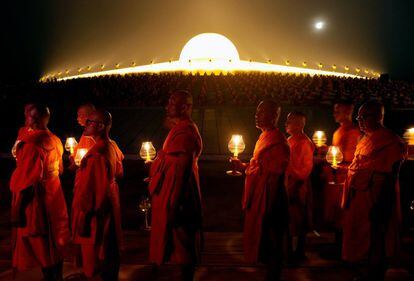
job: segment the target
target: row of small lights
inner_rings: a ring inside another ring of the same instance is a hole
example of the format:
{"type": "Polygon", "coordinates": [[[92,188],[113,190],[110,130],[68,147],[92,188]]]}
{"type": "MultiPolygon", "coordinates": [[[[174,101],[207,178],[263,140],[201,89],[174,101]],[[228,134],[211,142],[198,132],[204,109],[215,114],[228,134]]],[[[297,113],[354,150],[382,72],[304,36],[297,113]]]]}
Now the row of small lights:
{"type": "MultiPolygon", "coordinates": [[[[59,78],[64,74],[68,75],[71,71],[72,70],[66,69],[64,72],[60,71],[59,72],[47,75],[41,78],[41,81],[46,81],[53,78],[57,77],[59,78]]],[[[367,70],[369,69],[364,69],[363,72],[366,76],[370,74],[374,76],[380,77],[380,73],[372,71],[367,70]]],[[[88,66],[84,68],[79,67],[77,70],[78,75],[84,71],[92,71],[92,66],[88,66]]],[[[358,75],[362,72],[361,68],[357,67],[356,69],[355,67],[355,73],[358,75]]],[[[101,64],[99,68],[100,72],[104,70],[106,66],[105,64],[101,64]]],[[[325,66],[321,63],[318,63],[317,66],[320,71],[325,66]]],[[[349,66],[344,66],[345,73],[347,73],[351,70],[349,66]]],[[[338,69],[337,65],[333,64],[331,68],[334,72],[338,69]]],[[[305,68],[309,65],[308,64],[306,61],[302,62],[301,66],[305,68]]],[[[287,66],[291,66],[291,61],[287,60],[283,62],[287,66]]],[[[115,65],[115,69],[119,69],[121,65],[120,63],[116,63],[115,65]]],[[[137,65],[134,61],[131,63],[131,67],[135,67],[137,65]]],[[[268,64],[272,64],[272,59],[271,61],[270,59],[266,61],[268,64]]],[[[150,64],[154,64],[154,60],[153,62],[151,59],[150,64]]],[[[209,59],[209,63],[210,62],[214,61],[211,59],[209,59]]],[[[172,59],[167,62],[172,63],[172,59]]],[[[230,58],[229,63],[233,62],[230,58]]],[[[253,62],[250,58],[249,62],[253,62]]],[[[191,60],[188,60],[189,63],[191,63],[191,60]]]]}

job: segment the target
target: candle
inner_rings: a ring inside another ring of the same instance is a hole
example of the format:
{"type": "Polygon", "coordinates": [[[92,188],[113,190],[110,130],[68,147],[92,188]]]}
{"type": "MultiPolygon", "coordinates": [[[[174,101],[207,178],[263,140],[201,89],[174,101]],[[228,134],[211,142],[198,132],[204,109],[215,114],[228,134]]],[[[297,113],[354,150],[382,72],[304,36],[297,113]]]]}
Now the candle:
{"type": "Polygon", "coordinates": [[[330,163],[332,167],[336,169],[337,168],[339,163],[341,163],[343,159],[343,155],[338,146],[330,146],[326,155],[326,159],[328,163],[330,163]]]}
{"type": "Polygon", "coordinates": [[[409,146],[414,146],[414,127],[407,129],[403,136],[404,138],[407,142],[409,146]]]}
{"type": "Polygon", "coordinates": [[[156,151],[152,143],[153,142],[146,141],[148,142],[143,142],[139,153],[141,158],[146,161],[150,161],[154,159],[156,155],[156,151]]]}
{"type": "Polygon", "coordinates": [[[229,142],[228,147],[231,153],[232,152],[234,156],[234,157],[238,157],[238,155],[244,151],[245,147],[245,143],[244,143],[242,135],[232,135],[231,139],[229,142]]]}
{"type": "Polygon", "coordinates": [[[76,165],[79,166],[80,166],[80,164],[84,156],[87,154],[88,150],[89,149],[82,148],[80,149],[78,149],[74,160],[76,165]]]}
{"type": "Polygon", "coordinates": [[[323,146],[326,142],[327,139],[326,138],[325,132],[323,131],[317,130],[319,131],[315,131],[312,137],[312,139],[316,146],[319,147],[323,146]]]}
{"type": "Polygon", "coordinates": [[[74,152],[74,149],[78,144],[75,138],[74,137],[70,137],[66,139],[65,146],[65,150],[69,152],[72,156],[74,152]]]}

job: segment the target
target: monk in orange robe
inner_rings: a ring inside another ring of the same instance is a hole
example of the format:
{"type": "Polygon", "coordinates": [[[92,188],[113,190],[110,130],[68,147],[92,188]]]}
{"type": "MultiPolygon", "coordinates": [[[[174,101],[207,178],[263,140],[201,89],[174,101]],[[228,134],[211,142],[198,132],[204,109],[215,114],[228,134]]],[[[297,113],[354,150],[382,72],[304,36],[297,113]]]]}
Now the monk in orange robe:
{"type": "Polygon", "coordinates": [[[332,145],[339,147],[343,155],[343,164],[349,165],[353,159],[356,146],[361,136],[361,133],[358,127],[352,122],[352,117],[354,108],[353,103],[341,102],[335,104],[333,114],[336,122],[340,124],[340,127],[334,132],[332,141],[332,145]]]}
{"type": "Polygon", "coordinates": [[[281,272],[283,247],[283,237],[287,229],[288,219],[288,207],[287,196],[284,183],[285,172],[289,162],[289,148],[286,139],[276,126],[280,115],[281,108],[274,101],[263,101],[258,106],[256,112],[256,127],[262,131],[262,132],[255,146],[253,156],[249,163],[243,163],[237,158],[231,158],[231,162],[238,171],[245,171],[246,176],[244,193],[242,206],[245,213],[244,230],[244,253],[246,261],[252,263],[265,263],[267,267],[267,280],[279,280],[281,272]]]}
{"type": "MultiPolygon", "coordinates": [[[[79,106],[77,113],[77,119],[78,123],[81,127],[85,127],[89,114],[90,114],[96,110],[94,105],[89,103],[87,103],[79,106]]],[[[72,163],[72,167],[75,167],[73,158],[76,157],[76,156],[78,149],[85,149],[89,150],[95,143],[95,141],[92,136],[87,136],[84,134],[82,134],[77,146],[74,149],[74,151],[70,158],[72,163]]]]}
{"type": "Polygon", "coordinates": [[[62,255],[70,237],[66,204],[60,182],[59,175],[63,172],[62,158],[63,148],[61,142],[47,127],[50,115],[49,110],[46,106],[37,104],[32,106],[27,118],[26,125],[33,130],[30,134],[23,136],[16,149],[17,160],[17,166],[11,177],[10,186],[12,197],[11,215],[13,230],[12,244],[13,252],[12,263],[13,267],[19,270],[23,270],[33,266],[40,266],[44,275],[44,280],[63,280],[62,271],[63,260],[62,255]]]}
{"type": "Polygon", "coordinates": [[[76,175],[72,208],[72,230],[73,242],[80,245],[81,250],[84,275],[89,278],[99,275],[102,280],[118,280],[119,264],[120,256],[119,252],[122,247],[122,235],[119,192],[116,180],[122,175],[122,153],[114,141],[110,140],[109,136],[112,120],[110,113],[99,110],[90,114],[85,126],[84,135],[93,137],[97,143],[84,155],[76,175]]]}
{"type": "Polygon", "coordinates": [[[333,115],[336,123],[340,124],[339,128],[334,132],[332,140],[332,146],[338,146],[343,155],[343,160],[340,164],[337,169],[333,170],[331,166],[326,163],[324,167],[324,177],[323,203],[324,201],[323,216],[325,225],[333,229],[335,233],[335,242],[337,246],[338,257],[340,257],[340,252],[342,241],[342,230],[341,232],[342,214],[341,203],[344,183],[346,179],[349,164],[352,162],[357,144],[361,136],[361,132],[358,127],[353,123],[352,118],[354,109],[354,105],[350,102],[344,101],[334,104],[333,115]]]}
{"type": "Polygon", "coordinates": [[[286,186],[289,202],[289,222],[288,249],[293,258],[301,259],[305,257],[305,244],[306,234],[312,224],[312,198],[310,182],[310,176],[313,166],[313,153],[315,148],[313,143],[307,135],[303,132],[306,122],[306,116],[300,112],[292,112],[288,114],[286,124],[286,132],[290,135],[288,142],[290,149],[290,159],[286,174],[286,186]],[[296,249],[292,243],[295,238],[297,240],[296,249]]]}
{"type": "Polygon", "coordinates": [[[201,244],[201,221],[202,213],[198,166],[198,159],[202,150],[202,140],[196,125],[191,119],[192,106],[193,100],[190,93],[182,90],[172,92],[166,107],[166,124],[170,129],[162,148],[151,165],[149,190],[152,201],[152,216],[149,260],[155,264],[172,263],[180,266],[182,273],[182,280],[193,280],[194,266],[199,260],[201,244]]]}
{"type": "Polygon", "coordinates": [[[343,222],[343,243],[342,256],[345,261],[359,263],[367,267],[360,267],[362,275],[356,280],[384,280],[388,258],[393,256],[397,252],[399,244],[399,236],[398,229],[400,217],[398,174],[400,166],[406,155],[406,148],[402,140],[392,132],[383,126],[384,108],[380,103],[371,100],[360,107],[357,118],[360,128],[364,135],[357,145],[354,158],[349,168],[348,175],[345,185],[343,200],[344,215],[343,222]]]}
{"type": "Polygon", "coordinates": [[[32,130],[28,124],[28,118],[30,111],[34,105],[34,103],[27,103],[24,107],[24,113],[25,121],[25,125],[18,130],[18,133],[17,138],[13,146],[11,151],[14,158],[16,158],[16,148],[18,143],[27,135],[31,133],[33,131],[32,130]]]}

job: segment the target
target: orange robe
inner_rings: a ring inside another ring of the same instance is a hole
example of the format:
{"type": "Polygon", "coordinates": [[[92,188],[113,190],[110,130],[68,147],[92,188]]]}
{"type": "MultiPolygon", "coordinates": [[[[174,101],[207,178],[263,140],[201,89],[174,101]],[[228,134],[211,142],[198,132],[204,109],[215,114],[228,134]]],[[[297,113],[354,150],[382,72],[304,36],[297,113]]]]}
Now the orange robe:
{"type": "Polygon", "coordinates": [[[312,196],[310,182],[310,176],[313,166],[313,153],[315,148],[313,143],[306,134],[300,134],[288,138],[288,142],[290,149],[290,159],[286,174],[286,187],[289,200],[289,234],[293,236],[304,235],[312,223],[312,215],[311,208],[312,196]]]}
{"type": "Polygon", "coordinates": [[[197,126],[190,120],[184,120],[175,125],[170,131],[150,170],[150,178],[149,191],[152,197],[152,216],[150,244],[150,261],[159,264],[166,262],[181,264],[192,264],[199,261],[201,243],[201,195],[197,162],[202,150],[202,141],[197,126]]]}
{"type": "Polygon", "coordinates": [[[343,163],[347,164],[351,163],[354,157],[354,153],[358,142],[361,136],[361,132],[357,126],[351,123],[351,124],[342,125],[334,132],[333,136],[332,145],[338,146],[343,154],[343,163]]]}
{"type": "Polygon", "coordinates": [[[364,136],[358,144],[355,152],[355,156],[349,168],[343,199],[344,214],[343,223],[343,247],[342,254],[344,260],[352,262],[364,261],[368,259],[372,262],[379,262],[387,256],[395,255],[399,245],[398,228],[400,213],[398,177],[399,167],[405,156],[405,146],[401,139],[388,129],[380,128],[370,135],[364,136]]]}
{"type": "Polygon", "coordinates": [[[77,146],[74,148],[74,152],[72,156],[75,157],[78,149],[83,149],[81,148],[88,149],[88,150],[92,147],[93,147],[96,142],[95,141],[93,138],[93,137],[82,135],[77,146]]]}
{"type": "Polygon", "coordinates": [[[86,248],[95,250],[92,254],[96,259],[84,261],[84,267],[96,268],[95,261],[100,260],[111,259],[108,253],[108,249],[115,247],[118,251],[122,246],[122,233],[120,207],[119,194],[119,190],[116,178],[121,176],[123,155],[114,141],[110,140],[106,141],[103,140],[96,143],[87,153],[82,160],[76,175],[72,208],[72,235],[74,243],[86,248]]]}
{"type": "Polygon", "coordinates": [[[16,150],[18,143],[32,132],[34,131],[29,127],[25,126],[23,127],[21,127],[18,132],[17,138],[13,146],[11,151],[14,158],[15,157],[17,160],[16,155],[16,150]]]}
{"type": "Polygon", "coordinates": [[[263,132],[256,143],[253,156],[245,172],[246,173],[245,186],[242,207],[245,212],[244,233],[244,253],[246,261],[251,263],[264,262],[268,262],[270,256],[276,253],[271,253],[274,249],[268,246],[274,243],[278,236],[282,236],[287,227],[287,219],[288,215],[287,198],[284,182],[284,176],[289,160],[289,148],[286,139],[278,129],[263,132]]]}
{"type": "Polygon", "coordinates": [[[17,147],[17,166],[11,177],[10,186],[12,194],[12,202],[11,213],[14,239],[12,265],[19,270],[23,270],[33,266],[49,267],[61,261],[62,257],[57,247],[65,246],[70,237],[66,204],[60,182],[59,175],[63,170],[62,159],[63,148],[60,140],[48,130],[35,130],[22,138],[17,147]]]}

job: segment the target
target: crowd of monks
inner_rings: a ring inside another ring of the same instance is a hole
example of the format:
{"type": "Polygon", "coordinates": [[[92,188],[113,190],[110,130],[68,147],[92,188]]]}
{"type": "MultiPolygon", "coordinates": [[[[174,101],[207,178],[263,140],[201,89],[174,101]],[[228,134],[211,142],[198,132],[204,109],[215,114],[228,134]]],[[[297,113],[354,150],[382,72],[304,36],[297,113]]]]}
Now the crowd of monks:
{"type": "MultiPolygon", "coordinates": [[[[45,280],[63,280],[62,264],[69,248],[76,248],[75,258],[82,270],[78,280],[117,280],[123,247],[119,191],[117,180],[123,176],[123,153],[110,137],[112,121],[111,114],[90,104],[82,105],[78,110],[78,122],[84,129],[78,145],[70,158],[70,169],[76,171],[72,204],[69,217],[59,178],[63,170],[62,158],[63,150],[61,141],[47,127],[50,116],[49,109],[42,104],[28,104],[25,108],[25,126],[20,129],[13,151],[16,159],[16,167],[9,182],[12,195],[11,213],[13,258],[12,263],[14,270],[24,270],[33,266],[40,266],[45,280]],[[72,155],[80,148],[86,148],[87,152],[78,164],[72,155]]],[[[322,169],[326,179],[322,181],[328,191],[339,185],[338,191],[325,194],[325,201],[338,202],[331,208],[326,208],[325,219],[334,225],[342,245],[342,259],[355,265],[357,280],[383,280],[390,258],[397,253],[399,240],[398,230],[400,217],[399,206],[398,172],[405,155],[405,145],[399,137],[383,126],[384,107],[376,101],[369,101],[360,107],[357,115],[358,127],[352,122],[353,104],[339,103],[334,106],[334,118],[340,125],[333,135],[333,145],[338,146],[344,155],[344,162],[335,170],[327,166],[322,169]],[[329,183],[334,175],[335,183],[329,183]]],[[[307,116],[300,112],[289,112],[285,125],[288,138],[277,128],[281,108],[275,101],[265,100],[258,105],[255,116],[256,126],[261,132],[250,161],[245,163],[233,156],[230,160],[235,169],[245,174],[245,185],[242,203],[244,214],[244,253],[247,263],[265,264],[267,269],[266,280],[279,280],[286,249],[288,258],[294,260],[305,259],[306,234],[313,229],[311,175],[315,161],[315,155],[324,154],[324,147],[316,147],[304,131],[307,116]]],[[[193,100],[189,91],[176,90],[171,93],[166,108],[166,125],[170,131],[155,159],[146,163],[150,171],[149,191],[152,208],[149,260],[155,265],[174,264],[179,266],[183,281],[193,280],[195,267],[199,263],[202,246],[202,200],[199,177],[198,160],[202,151],[202,140],[196,124],[191,119],[193,100]]]]}

